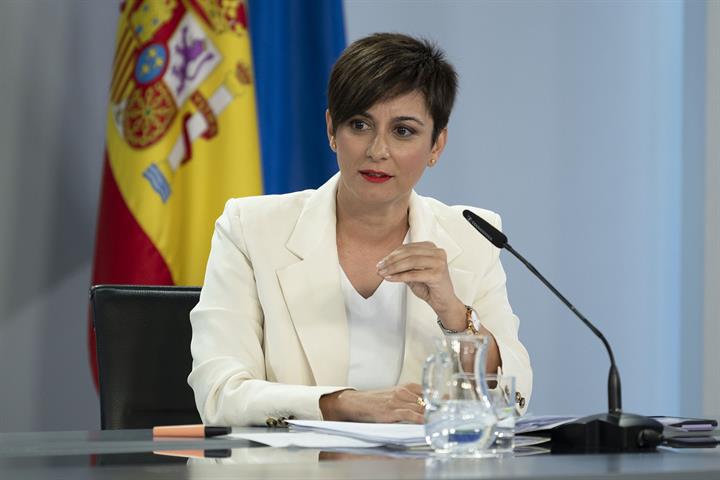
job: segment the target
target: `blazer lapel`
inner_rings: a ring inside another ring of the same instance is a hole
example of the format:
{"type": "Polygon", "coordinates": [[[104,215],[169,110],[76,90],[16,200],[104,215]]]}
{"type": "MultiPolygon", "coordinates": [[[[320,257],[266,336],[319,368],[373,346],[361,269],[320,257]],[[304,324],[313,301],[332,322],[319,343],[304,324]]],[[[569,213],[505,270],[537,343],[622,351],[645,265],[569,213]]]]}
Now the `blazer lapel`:
{"type": "Polygon", "coordinates": [[[303,347],[317,385],[346,385],[349,360],[349,336],[343,296],[340,283],[340,273],[336,242],[336,231],[335,198],[337,183],[337,174],[313,194],[308,200],[287,243],[287,248],[298,257],[299,261],[277,271],[278,280],[294,326],[303,347]]]}
{"type": "MultiPolygon", "coordinates": [[[[427,303],[416,296],[408,288],[406,294],[406,329],[403,365],[398,383],[420,383],[424,361],[435,349],[434,340],[442,337],[442,332],[437,324],[437,315],[427,303]]],[[[454,267],[453,262],[463,251],[439,222],[434,212],[424,199],[413,191],[411,195],[409,217],[411,242],[430,241],[439,247],[444,249],[447,255],[450,276],[457,296],[468,305],[472,301],[472,293],[471,289],[475,276],[473,272],[454,267]]]]}

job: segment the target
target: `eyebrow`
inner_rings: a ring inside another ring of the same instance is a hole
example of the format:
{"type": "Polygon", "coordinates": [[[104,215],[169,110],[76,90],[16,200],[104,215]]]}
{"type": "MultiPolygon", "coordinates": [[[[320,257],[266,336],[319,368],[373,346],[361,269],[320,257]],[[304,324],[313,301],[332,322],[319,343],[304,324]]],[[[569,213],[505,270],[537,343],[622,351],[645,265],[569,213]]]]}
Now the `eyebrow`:
{"type": "Polygon", "coordinates": [[[397,121],[413,121],[423,126],[424,126],[424,123],[419,119],[415,117],[409,116],[401,116],[394,119],[397,121]]]}
{"type": "MultiPolygon", "coordinates": [[[[403,121],[412,121],[417,123],[422,126],[426,125],[419,118],[411,116],[400,116],[398,117],[394,117],[393,120],[394,122],[403,121]]],[[[363,116],[372,120],[374,120],[373,116],[371,115],[367,112],[364,112],[359,115],[363,116]]]]}

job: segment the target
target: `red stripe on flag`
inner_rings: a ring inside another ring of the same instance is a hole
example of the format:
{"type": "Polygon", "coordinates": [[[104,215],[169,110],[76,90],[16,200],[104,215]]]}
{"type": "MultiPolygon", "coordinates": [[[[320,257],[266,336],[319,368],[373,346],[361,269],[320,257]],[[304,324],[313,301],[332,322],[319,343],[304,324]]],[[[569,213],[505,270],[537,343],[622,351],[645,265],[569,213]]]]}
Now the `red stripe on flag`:
{"type": "MultiPolygon", "coordinates": [[[[168,267],[160,253],[129,210],[116,183],[105,150],[105,156],[97,227],[92,284],[126,284],[173,285],[173,280],[168,267]]],[[[98,387],[98,375],[94,328],[90,317],[88,340],[90,363],[96,388],[98,387]]]]}

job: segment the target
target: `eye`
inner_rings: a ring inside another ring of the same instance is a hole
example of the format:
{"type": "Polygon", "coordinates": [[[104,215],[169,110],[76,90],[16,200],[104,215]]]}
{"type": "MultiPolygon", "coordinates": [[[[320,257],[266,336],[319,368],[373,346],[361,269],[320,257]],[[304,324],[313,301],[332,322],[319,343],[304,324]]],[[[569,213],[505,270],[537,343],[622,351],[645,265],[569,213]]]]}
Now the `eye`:
{"type": "Polygon", "coordinates": [[[369,128],[369,125],[364,120],[360,119],[351,119],[349,123],[350,127],[354,130],[365,130],[369,128]]]}
{"type": "Polygon", "coordinates": [[[404,126],[397,126],[395,130],[396,134],[401,137],[407,137],[412,136],[415,132],[414,130],[408,127],[404,126]]]}

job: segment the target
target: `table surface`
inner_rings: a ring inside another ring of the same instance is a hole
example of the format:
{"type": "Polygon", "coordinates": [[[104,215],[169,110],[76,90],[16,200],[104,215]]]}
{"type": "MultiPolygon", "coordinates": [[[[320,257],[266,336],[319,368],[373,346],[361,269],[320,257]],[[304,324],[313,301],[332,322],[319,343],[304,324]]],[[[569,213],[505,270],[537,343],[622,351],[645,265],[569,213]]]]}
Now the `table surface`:
{"type": "MultiPolygon", "coordinates": [[[[420,479],[431,478],[454,479],[519,478],[548,479],[552,478],[593,479],[605,478],[622,479],[661,479],[665,478],[704,479],[720,478],[720,449],[688,449],[680,451],[660,450],[656,453],[630,454],[558,455],[544,454],[531,456],[478,459],[445,459],[422,453],[406,453],[382,449],[357,450],[352,452],[323,452],[313,449],[282,449],[258,446],[243,440],[215,439],[167,439],[154,442],[150,430],[118,430],[108,431],[0,433],[0,479],[15,479],[152,479],[226,479],[316,478],[327,479],[420,479]],[[203,450],[228,455],[224,458],[183,458],[152,453],[169,450],[203,450]]],[[[257,432],[273,431],[263,428],[241,430],[257,432]]]]}

